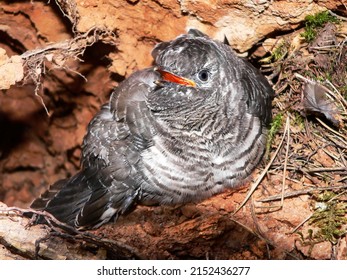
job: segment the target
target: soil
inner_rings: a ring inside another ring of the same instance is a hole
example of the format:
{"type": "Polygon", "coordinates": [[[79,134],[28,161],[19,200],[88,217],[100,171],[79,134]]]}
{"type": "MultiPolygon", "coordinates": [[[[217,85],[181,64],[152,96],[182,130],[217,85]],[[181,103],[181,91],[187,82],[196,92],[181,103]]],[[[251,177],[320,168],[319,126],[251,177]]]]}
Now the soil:
{"type": "MultiPolygon", "coordinates": [[[[267,1],[250,1],[267,3],[262,6],[242,7],[247,15],[263,14],[262,20],[269,24],[245,40],[230,40],[237,33],[226,33],[232,47],[241,52],[247,51],[248,58],[268,76],[276,92],[273,113],[279,127],[274,130],[268,153],[247,184],[236,190],[230,190],[199,203],[169,207],[156,206],[150,207],[141,206],[131,213],[91,233],[121,242],[139,252],[138,257],[148,259],[347,259],[346,218],[347,214],[346,191],[347,170],[345,153],[347,146],[345,123],[346,119],[346,48],[343,36],[347,34],[346,24],[342,21],[334,24],[338,27],[321,33],[325,25],[317,29],[322,38],[334,38],[333,47],[321,40],[308,43],[301,39],[306,11],[296,17],[288,14],[280,30],[278,14],[284,1],[277,1],[273,6],[267,1]],[[266,174],[247,202],[242,204],[264,169],[266,174]],[[306,98],[315,101],[315,111],[302,100],[306,98]],[[325,97],[320,99],[319,90],[331,98],[328,106],[325,97]],[[274,58],[274,50],[283,50],[283,55],[274,58]],[[312,83],[313,93],[304,88],[305,84],[312,83]],[[277,20],[269,21],[270,15],[277,20]],[[272,164],[267,166],[273,156],[272,164]]],[[[80,167],[81,144],[89,121],[109,97],[114,87],[134,71],[152,65],[150,51],[157,42],[169,40],[184,32],[187,25],[192,25],[211,35],[221,36],[218,32],[224,25],[221,20],[234,13],[239,1],[221,1],[225,10],[219,14],[209,12],[215,1],[205,1],[199,5],[188,2],[181,7],[174,1],[116,1],[112,4],[99,1],[61,1],[39,2],[9,1],[0,5],[0,49],[6,50],[2,60],[27,53],[27,59],[23,58],[23,78],[19,68],[15,68],[17,74],[0,93],[0,201],[9,206],[26,207],[51,184],[58,180],[73,175],[80,167]],[[46,47],[53,43],[57,44],[53,50],[46,47]]],[[[346,16],[346,8],[338,1],[315,1],[315,6],[307,6],[307,11],[320,11],[327,7],[341,17],[346,16]]],[[[111,254],[106,258],[117,258],[111,254]]],[[[0,68],[2,63],[0,51],[0,68]]]]}

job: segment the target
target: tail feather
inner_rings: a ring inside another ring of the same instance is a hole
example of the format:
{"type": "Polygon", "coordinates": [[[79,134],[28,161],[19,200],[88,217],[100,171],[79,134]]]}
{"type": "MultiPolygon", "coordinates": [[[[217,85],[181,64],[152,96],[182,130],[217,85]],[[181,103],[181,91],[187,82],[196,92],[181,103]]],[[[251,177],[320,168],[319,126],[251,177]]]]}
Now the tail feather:
{"type": "Polygon", "coordinates": [[[44,210],[50,213],[60,221],[74,227],[81,229],[96,228],[103,224],[108,222],[111,218],[127,211],[134,203],[137,199],[139,191],[128,187],[125,183],[110,180],[108,175],[103,174],[103,170],[97,170],[89,168],[81,171],[74,176],[68,179],[61,180],[52,185],[48,190],[32,203],[31,208],[39,210],[44,210]]]}
{"type": "Polygon", "coordinates": [[[44,210],[47,206],[47,205],[66,184],[67,180],[68,179],[64,179],[58,181],[54,184],[50,186],[48,190],[47,190],[38,198],[33,201],[31,205],[31,208],[38,210],[44,210]]]}
{"type": "Polygon", "coordinates": [[[60,180],[53,184],[50,188],[31,204],[31,208],[39,210],[44,210],[52,214],[56,218],[60,221],[65,223],[71,226],[75,226],[76,217],[90,197],[92,190],[86,186],[86,180],[84,175],[80,172],[71,178],[67,179],[60,180]]]}
{"type": "MultiPolygon", "coordinates": [[[[91,221],[96,224],[92,227],[98,227],[100,223],[102,224],[107,222],[111,219],[113,215],[105,219],[101,218],[104,213],[110,208],[111,200],[111,195],[109,191],[105,189],[99,189],[92,193],[82,209],[79,212],[76,218],[76,226],[82,228],[83,228],[91,224],[91,221]]],[[[116,213],[116,209],[113,213],[114,214],[116,213]]]]}

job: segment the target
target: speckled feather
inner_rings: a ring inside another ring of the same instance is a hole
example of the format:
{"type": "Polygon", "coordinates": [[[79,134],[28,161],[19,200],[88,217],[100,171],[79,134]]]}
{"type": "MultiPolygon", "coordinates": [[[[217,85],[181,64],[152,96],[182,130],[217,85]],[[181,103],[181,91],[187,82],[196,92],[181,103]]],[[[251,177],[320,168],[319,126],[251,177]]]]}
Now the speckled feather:
{"type": "Polygon", "coordinates": [[[152,52],[157,68],[152,67],[133,74],[115,89],[108,103],[104,105],[90,123],[83,143],[82,170],[71,178],[59,181],[32,204],[33,208],[48,211],[61,221],[78,228],[95,228],[107,222],[112,218],[129,211],[137,204],[151,205],[156,204],[176,204],[202,200],[229,187],[234,187],[243,183],[261,160],[266,144],[267,128],[271,120],[271,101],[274,93],[265,78],[252,65],[238,57],[234,53],[226,44],[212,40],[197,30],[190,30],[187,35],[182,35],[171,41],[158,44],[152,52]],[[161,77],[157,67],[195,82],[195,87],[163,81],[158,85],[161,77]]]}

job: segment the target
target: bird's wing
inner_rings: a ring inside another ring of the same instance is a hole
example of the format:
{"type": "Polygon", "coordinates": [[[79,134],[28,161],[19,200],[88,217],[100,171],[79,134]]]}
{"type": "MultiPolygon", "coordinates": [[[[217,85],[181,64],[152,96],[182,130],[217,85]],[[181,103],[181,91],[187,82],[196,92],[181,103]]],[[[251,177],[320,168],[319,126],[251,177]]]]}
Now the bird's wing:
{"type": "Polygon", "coordinates": [[[245,69],[239,80],[239,84],[238,84],[240,92],[244,91],[246,98],[246,102],[249,113],[254,115],[260,118],[265,126],[268,126],[270,123],[272,118],[271,113],[271,105],[274,95],[273,90],[264,76],[256,69],[252,66],[245,60],[245,69]]]}
{"type": "MultiPolygon", "coordinates": [[[[109,103],[105,104],[100,111],[89,124],[87,134],[84,139],[83,144],[83,148],[82,163],[83,167],[96,166],[94,165],[107,166],[113,163],[117,165],[119,161],[123,161],[119,154],[120,147],[129,146],[136,152],[140,152],[149,146],[154,133],[152,125],[154,122],[146,103],[147,93],[155,86],[154,82],[159,79],[158,74],[151,68],[136,72],[118,86],[113,92],[109,103]]],[[[132,157],[135,154],[131,153],[132,157]]]]}
{"type": "Polygon", "coordinates": [[[126,212],[134,203],[140,191],[140,186],[143,179],[138,168],[141,152],[149,146],[154,133],[152,116],[146,104],[146,95],[158,78],[156,72],[151,69],[147,69],[135,73],[122,83],[113,93],[109,103],[104,105],[100,111],[89,124],[88,131],[83,143],[82,170],[71,178],[59,181],[53,185],[50,189],[32,204],[32,208],[45,210],[51,213],[62,222],[81,228],[97,227],[109,221],[113,216],[126,212]]]}

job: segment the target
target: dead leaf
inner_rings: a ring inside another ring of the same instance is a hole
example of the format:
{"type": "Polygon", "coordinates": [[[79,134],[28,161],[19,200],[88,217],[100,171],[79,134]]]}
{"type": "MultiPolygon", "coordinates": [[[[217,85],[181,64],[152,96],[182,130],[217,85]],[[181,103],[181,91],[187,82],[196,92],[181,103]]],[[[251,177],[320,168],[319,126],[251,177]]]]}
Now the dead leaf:
{"type": "Polygon", "coordinates": [[[323,116],[332,123],[335,127],[340,127],[340,119],[338,115],[338,110],[334,103],[327,99],[327,93],[325,88],[316,82],[312,81],[306,81],[304,85],[302,101],[302,105],[304,110],[304,114],[307,115],[323,116]]]}
{"type": "Polygon", "coordinates": [[[329,22],[324,26],[324,27],[318,34],[316,38],[311,44],[309,48],[310,51],[316,49],[327,47],[336,46],[337,44],[336,31],[336,27],[333,23],[329,22]]]}

